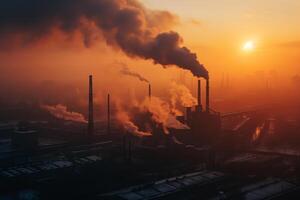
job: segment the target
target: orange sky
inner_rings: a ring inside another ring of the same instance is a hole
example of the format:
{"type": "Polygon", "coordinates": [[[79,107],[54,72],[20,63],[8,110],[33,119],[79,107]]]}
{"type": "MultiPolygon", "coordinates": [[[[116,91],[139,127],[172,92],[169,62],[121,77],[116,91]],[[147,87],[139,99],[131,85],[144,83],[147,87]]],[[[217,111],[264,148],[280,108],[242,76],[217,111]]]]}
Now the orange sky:
{"type": "MultiPolygon", "coordinates": [[[[142,0],[145,6],[151,9],[167,10],[178,16],[178,23],[172,28],[181,34],[184,39],[184,44],[197,54],[200,62],[204,64],[211,74],[213,87],[217,87],[222,80],[222,76],[228,76],[232,82],[244,85],[252,85],[256,81],[255,86],[262,84],[253,75],[262,73],[265,79],[274,79],[274,74],[283,80],[287,80],[294,75],[299,73],[300,41],[300,28],[299,24],[300,14],[300,2],[296,0],[267,0],[263,1],[257,0],[211,0],[207,1],[191,0],[142,0]],[[247,53],[241,49],[247,40],[253,40],[255,48],[247,53]]],[[[166,69],[155,65],[150,61],[129,58],[121,52],[111,48],[102,43],[96,44],[90,48],[84,48],[81,41],[75,36],[74,42],[70,43],[58,34],[54,37],[45,39],[37,45],[21,48],[6,49],[0,52],[0,67],[2,72],[0,78],[13,80],[34,79],[40,80],[51,79],[81,80],[86,78],[91,73],[107,82],[115,82],[114,78],[118,77],[119,63],[125,63],[134,70],[142,74],[153,83],[159,86],[172,79],[180,80],[185,75],[185,84],[192,88],[192,76],[174,68],[166,69]]],[[[123,77],[124,81],[136,82],[123,77]]]]}
{"type": "Polygon", "coordinates": [[[179,16],[181,20],[180,24],[175,28],[184,36],[186,44],[197,52],[200,58],[210,69],[221,68],[244,72],[259,70],[267,70],[272,69],[280,71],[283,66],[287,67],[295,73],[298,69],[297,58],[300,54],[300,28],[299,24],[300,14],[300,2],[296,0],[245,0],[241,1],[237,0],[212,0],[208,1],[188,0],[184,1],[178,0],[142,0],[147,5],[156,9],[167,9],[179,16]],[[244,52],[240,51],[243,43],[248,40],[254,40],[258,48],[249,55],[244,52]]]}
{"type": "MultiPolygon", "coordinates": [[[[243,1],[233,0],[215,0],[207,1],[189,0],[185,1],[177,0],[141,0],[148,8],[155,9],[167,10],[178,16],[181,21],[172,29],[177,31],[183,36],[185,44],[198,54],[200,61],[205,64],[210,71],[222,71],[251,72],[259,70],[276,70],[280,71],[282,67],[287,68],[296,73],[298,69],[297,58],[300,54],[300,26],[298,26],[300,15],[300,2],[296,0],[268,0],[264,1],[254,0],[247,0],[243,1]],[[254,40],[256,48],[252,53],[246,53],[241,50],[243,43],[248,40],[254,40]]],[[[78,65],[82,64],[89,65],[100,63],[98,49],[83,50],[79,48],[63,48],[54,41],[48,50],[49,44],[43,46],[34,51],[28,49],[6,53],[1,52],[2,65],[7,65],[12,66],[17,65],[21,60],[24,64],[29,63],[32,65],[52,65],[45,60],[49,59],[57,65],[78,65]],[[81,61],[71,62],[76,57],[81,61]],[[37,56],[42,58],[36,60],[37,56]]],[[[106,55],[104,60],[108,60],[106,55]]],[[[106,52],[111,50],[104,49],[106,52]]]]}

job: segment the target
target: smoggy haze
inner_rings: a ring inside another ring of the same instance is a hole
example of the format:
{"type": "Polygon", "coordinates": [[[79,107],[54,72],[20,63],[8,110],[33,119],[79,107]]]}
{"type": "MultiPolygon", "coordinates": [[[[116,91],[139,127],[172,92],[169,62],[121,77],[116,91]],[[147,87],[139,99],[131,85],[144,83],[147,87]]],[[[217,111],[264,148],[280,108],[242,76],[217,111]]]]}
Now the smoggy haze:
{"type": "Polygon", "coordinates": [[[175,80],[187,86],[195,96],[192,74],[206,77],[206,72],[202,67],[202,63],[211,74],[213,93],[223,98],[225,94],[220,92],[229,87],[238,96],[245,92],[257,95],[264,91],[267,85],[280,91],[293,90],[295,83],[291,78],[299,73],[298,60],[300,53],[299,41],[300,29],[298,25],[300,3],[296,1],[236,1],[232,0],[212,1],[201,1],[193,0],[183,1],[175,0],[169,1],[147,0],[139,1],[97,1],[93,0],[85,1],[45,1],[39,4],[37,0],[23,1],[1,1],[1,17],[0,24],[1,44],[0,59],[1,79],[7,81],[5,85],[20,85],[33,84],[45,80],[79,83],[81,88],[85,87],[82,81],[86,79],[87,75],[93,73],[96,77],[99,93],[105,93],[109,90],[119,94],[118,89],[127,90],[135,85],[135,93],[143,94],[144,85],[131,77],[119,75],[123,67],[118,63],[125,63],[132,72],[139,74],[153,84],[159,94],[165,94],[164,90],[169,87],[171,81],[175,80]],[[244,43],[249,40],[253,40],[256,48],[251,52],[244,52],[242,48],[244,43]],[[237,85],[244,86],[243,90],[234,87],[237,85]],[[173,68],[174,64],[181,67],[173,68]]]}

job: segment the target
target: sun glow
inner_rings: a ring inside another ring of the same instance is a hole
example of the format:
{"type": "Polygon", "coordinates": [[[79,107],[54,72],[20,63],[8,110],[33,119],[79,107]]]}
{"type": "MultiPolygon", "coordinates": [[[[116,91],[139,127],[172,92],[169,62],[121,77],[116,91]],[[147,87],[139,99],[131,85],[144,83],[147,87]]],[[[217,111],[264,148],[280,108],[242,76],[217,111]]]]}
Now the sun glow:
{"type": "Polygon", "coordinates": [[[250,40],[251,41],[247,41],[243,46],[243,50],[246,51],[251,51],[255,48],[254,43],[254,42],[250,40]]]}

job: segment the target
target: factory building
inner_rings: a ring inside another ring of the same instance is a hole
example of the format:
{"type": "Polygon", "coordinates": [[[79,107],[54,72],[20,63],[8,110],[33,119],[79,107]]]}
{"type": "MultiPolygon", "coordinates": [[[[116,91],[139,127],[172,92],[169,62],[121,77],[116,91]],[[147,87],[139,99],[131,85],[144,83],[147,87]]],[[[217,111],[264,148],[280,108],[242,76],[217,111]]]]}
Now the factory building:
{"type": "MultiPolygon", "coordinates": [[[[165,133],[162,125],[152,121],[147,124],[152,126],[153,135],[141,138],[135,136],[113,123],[111,115],[111,95],[107,95],[107,120],[102,123],[95,123],[94,116],[93,83],[93,77],[89,75],[88,116],[87,124],[59,123],[36,124],[34,128],[24,122],[14,125],[10,139],[4,138],[2,144],[11,144],[0,146],[0,183],[5,186],[0,190],[0,200],[7,191],[12,191],[13,195],[21,193],[27,188],[35,194],[50,199],[116,199],[121,200],[172,199],[272,199],[290,197],[295,197],[299,192],[298,182],[292,182],[293,179],[266,178],[266,174],[273,178],[282,171],[292,162],[299,162],[297,156],[287,158],[283,155],[270,155],[266,153],[260,156],[254,151],[236,157],[237,153],[232,151],[230,155],[224,156],[224,151],[218,152],[214,141],[220,141],[227,144],[228,132],[230,132],[231,137],[238,138],[234,144],[238,143],[245,147],[244,143],[238,141],[249,138],[256,123],[257,113],[244,113],[227,117],[227,123],[221,123],[222,116],[210,108],[209,80],[206,80],[206,102],[201,102],[201,80],[198,80],[198,105],[192,108],[186,108],[186,115],[176,118],[182,123],[188,125],[190,129],[181,130],[169,129],[169,134],[165,133]],[[245,114],[249,117],[239,117],[245,114]],[[241,137],[235,135],[246,135],[241,137]]],[[[143,124],[145,119],[150,120],[151,116],[146,112],[137,117],[135,124],[143,124]]],[[[153,93],[150,83],[148,89],[149,101],[153,93]]],[[[269,122],[266,127],[274,132],[269,122]]],[[[148,128],[142,126],[138,128],[148,128]]],[[[2,130],[6,131],[7,127],[2,130]]]]}
{"type": "Polygon", "coordinates": [[[219,112],[213,111],[210,107],[210,94],[209,81],[207,78],[206,83],[206,109],[203,109],[203,106],[201,100],[201,93],[202,95],[201,88],[201,81],[199,78],[198,83],[198,104],[196,107],[192,108],[190,107],[186,108],[186,124],[191,128],[191,132],[193,139],[194,139],[201,143],[205,143],[209,142],[209,143],[213,141],[213,139],[217,137],[221,130],[221,116],[219,112]]]}

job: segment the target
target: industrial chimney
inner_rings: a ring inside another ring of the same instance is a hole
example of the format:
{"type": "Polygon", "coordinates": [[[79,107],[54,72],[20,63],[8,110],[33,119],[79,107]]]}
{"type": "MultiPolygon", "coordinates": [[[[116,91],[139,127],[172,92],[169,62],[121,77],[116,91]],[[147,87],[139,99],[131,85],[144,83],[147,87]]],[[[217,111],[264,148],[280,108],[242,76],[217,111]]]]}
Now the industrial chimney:
{"type": "Polygon", "coordinates": [[[111,126],[110,119],[111,121],[110,110],[110,94],[108,94],[107,99],[107,133],[110,134],[111,130],[111,126]]]}
{"type": "Polygon", "coordinates": [[[90,136],[93,135],[94,131],[94,124],[93,107],[93,78],[91,74],[89,77],[89,103],[88,124],[88,133],[90,136]]]}
{"type": "Polygon", "coordinates": [[[209,114],[210,110],[210,89],[209,82],[209,78],[207,78],[206,81],[206,112],[208,112],[209,114]]]}
{"type": "Polygon", "coordinates": [[[149,91],[148,89],[149,93],[149,100],[151,100],[152,94],[151,84],[149,82],[149,91]]]}
{"type": "Polygon", "coordinates": [[[198,98],[197,96],[198,103],[197,108],[196,108],[198,112],[202,112],[201,96],[201,81],[199,78],[198,83],[198,90],[197,88],[198,92],[198,98]]]}
{"type": "Polygon", "coordinates": [[[198,106],[201,106],[201,81],[199,78],[198,83],[198,106]]]}

